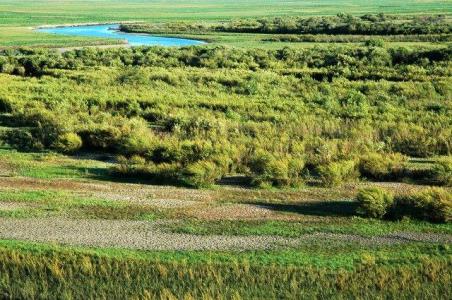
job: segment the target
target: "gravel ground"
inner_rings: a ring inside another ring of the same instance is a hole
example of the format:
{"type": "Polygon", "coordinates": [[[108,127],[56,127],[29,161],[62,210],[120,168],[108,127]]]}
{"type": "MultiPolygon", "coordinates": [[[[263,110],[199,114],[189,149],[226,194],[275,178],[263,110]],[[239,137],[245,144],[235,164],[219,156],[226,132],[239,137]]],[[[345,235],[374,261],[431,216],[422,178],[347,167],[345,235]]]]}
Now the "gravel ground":
{"type": "MultiPolygon", "coordinates": [[[[0,211],[13,211],[19,209],[23,209],[28,208],[30,207],[26,205],[21,203],[9,202],[0,202],[0,211]]],[[[1,227],[1,223],[0,225],[1,227]]]]}
{"type": "Polygon", "coordinates": [[[56,218],[36,219],[24,219],[0,218],[0,238],[44,242],[54,242],[73,245],[104,247],[112,247],[153,250],[241,250],[268,249],[276,247],[290,247],[317,240],[324,240],[352,242],[368,245],[392,244],[414,242],[429,242],[452,243],[452,235],[416,233],[400,233],[374,237],[364,237],[353,235],[319,233],[302,235],[297,238],[287,238],[275,236],[234,236],[212,235],[200,235],[169,233],[160,230],[158,222],[111,220],[80,220],[56,218]]]}

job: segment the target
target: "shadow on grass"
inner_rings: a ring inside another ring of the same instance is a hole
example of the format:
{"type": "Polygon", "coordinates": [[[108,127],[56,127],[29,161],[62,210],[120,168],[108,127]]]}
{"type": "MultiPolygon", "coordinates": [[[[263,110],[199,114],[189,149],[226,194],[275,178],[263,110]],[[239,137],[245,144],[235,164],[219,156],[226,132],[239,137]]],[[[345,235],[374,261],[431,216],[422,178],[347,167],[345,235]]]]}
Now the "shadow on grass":
{"type": "Polygon", "coordinates": [[[64,168],[68,169],[73,170],[80,174],[81,177],[95,180],[112,182],[121,183],[140,184],[157,185],[166,186],[181,187],[189,189],[194,189],[193,187],[189,186],[182,181],[175,178],[168,177],[145,173],[141,174],[132,174],[129,176],[122,174],[115,173],[115,172],[108,168],[86,167],[67,166],[64,168]]]}
{"type": "Polygon", "coordinates": [[[248,204],[263,206],[271,210],[282,212],[287,212],[296,213],[304,215],[319,216],[324,216],[347,217],[354,216],[356,208],[356,203],[349,201],[326,201],[322,202],[315,202],[299,204],[281,204],[257,202],[248,202],[248,204]]]}

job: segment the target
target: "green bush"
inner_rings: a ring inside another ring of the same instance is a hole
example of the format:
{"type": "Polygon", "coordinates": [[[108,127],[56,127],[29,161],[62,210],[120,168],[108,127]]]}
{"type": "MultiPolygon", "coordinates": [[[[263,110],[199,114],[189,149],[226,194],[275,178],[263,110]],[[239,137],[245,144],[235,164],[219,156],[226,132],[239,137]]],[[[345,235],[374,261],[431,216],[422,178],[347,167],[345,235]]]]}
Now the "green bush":
{"type": "Polygon", "coordinates": [[[121,137],[121,133],[120,129],[114,126],[108,125],[103,125],[98,127],[96,127],[79,133],[81,134],[83,141],[83,143],[87,149],[92,150],[108,150],[112,151],[120,145],[119,141],[121,137]]]}
{"type": "Polygon", "coordinates": [[[182,181],[186,184],[190,186],[198,188],[205,187],[209,187],[213,185],[217,180],[221,179],[222,175],[218,167],[214,162],[208,161],[199,161],[189,165],[183,170],[181,177],[182,181]]]}
{"type": "Polygon", "coordinates": [[[144,155],[151,152],[153,150],[156,138],[152,130],[148,126],[148,124],[143,120],[138,118],[134,118],[124,123],[120,130],[121,136],[118,147],[120,152],[129,155],[144,155]]]}
{"type": "Polygon", "coordinates": [[[1,97],[0,98],[0,113],[9,113],[13,111],[13,107],[11,101],[8,99],[1,97]]]}
{"type": "Polygon", "coordinates": [[[378,218],[380,219],[384,217],[390,209],[393,203],[394,199],[392,194],[383,189],[374,187],[360,190],[356,198],[358,205],[356,210],[357,214],[365,217],[378,218]]]}
{"type": "Polygon", "coordinates": [[[361,175],[369,179],[380,180],[392,180],[397,179],[404,176],[404,164],[406,159],[403,155],[395,153],[391,154],[370,153],[360,158],[359,163],[359,170],[361,175]]]}
{"type": "Polygon", "coordinates": [[[260,151],[255,153],[248,164],[251,174],[251,184],[259,187],[274,186],[293,186],[299,184],[301,180],[300,177],[302,171],[304,167],[304,161],[298,157],[297,159],[288,157],[276,158],[268,152],[260,151]]]}
{"type": "Polygon", "coordinates": [[[440,185],[448,186],[452,186],[452,158],[450,157],[446,157],[448,158],[441,159],[436,162],[435,163],[430,173],[429,179],[434,183],[440,185]]]}
{"type": "Polygon", "coordinates": [[[21,150],[22,151],[40,151],[44,149],[44,145],[37,139],[33,135],[29,130],[15,129],[17,130],[9,130],[5,132],[3,138],[6,143],[13,147],[21,150]]]}
{"type": "Polygon", "coordinates": [[[416,219],[425,220],[433,222],[448,222],[452,220],[452,193],[444,189],[438,188],[429,188],[422,191],[408,195],[402,195],[395,198],[392,216],[396,218],[409,217],[416,219]]]}
{"type": "Polygon", "coordinates": [[[351,160],[342,161],[334,162],[324,165],[318,166],[316,170],[320,180],[323,186],[331,187],[338,186],[348,181],[354,180],[358,178],[358,173],[355,161],[351,160]]]}
{"type": "Polygon", "coordinates": [[[72,153],[78,150],[82,147],[82,140],[80,136],[75,133],[70,132],[61,135],[57,138],[56,142],[53,144],[52,148],[60,152],[67,153],[72,153]]]}

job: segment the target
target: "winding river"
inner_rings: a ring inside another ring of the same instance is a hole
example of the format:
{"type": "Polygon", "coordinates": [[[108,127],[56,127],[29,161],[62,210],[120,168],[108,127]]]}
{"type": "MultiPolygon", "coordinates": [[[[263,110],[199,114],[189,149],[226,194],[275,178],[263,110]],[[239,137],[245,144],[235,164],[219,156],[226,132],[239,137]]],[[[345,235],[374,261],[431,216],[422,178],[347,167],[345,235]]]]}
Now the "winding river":
{"type": "Polygon", "coordinates": [[[108,24],[106,25],[90,25],[72,26],[50,27],[46,27],[38,28],[37,31],[42,32],[56,34],[75,36],[106,38],[126,40],[128,45],[133,46],[187,46],[205,44],[201,41],[188,39],[178,38],[160,37],[147,34],[126,33],[118,31],[119,25],[117,24],[108,24]]]}

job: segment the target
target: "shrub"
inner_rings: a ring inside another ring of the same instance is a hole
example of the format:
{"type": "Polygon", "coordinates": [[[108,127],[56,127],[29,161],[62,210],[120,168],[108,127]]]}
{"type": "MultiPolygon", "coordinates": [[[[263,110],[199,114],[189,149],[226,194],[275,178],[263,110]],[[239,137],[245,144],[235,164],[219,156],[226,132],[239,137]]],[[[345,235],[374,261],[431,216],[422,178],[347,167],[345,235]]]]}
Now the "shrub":
{"type": "Polygon", "coordinates": [[[183,182],[188,185],[194,187],[198,188],[203,187],[210,187],[218,180],[222,177],[222,175],[217,166],[214,162],[208,161],[198,161],[198,162],[191,164],[186,167],[182,173],[181,177],[183,182]]]}
{"type": "Polygon", "coordinates": [[[304,167],[304,161],[300,158],[283,157],[277,159],[271,154],[261,151],[263,152],[258,152],[253,156],[248,164],[251,174],[252,179],[251,181],[252,185],[263,187],[268,186],[293,186],[298,184],[301,182],[300,175],[304,167]]]}
{"type": "Polygon", "coordinates": [[[425,220],[433,222],[449,222],[452,218],[452,194],[446,190],[439,188],[429,188],[420,192],[409,195],[401,195],[395,199],[393,210],[393,217],[398,218],[408,216],[416,219],[425,220]]]}
{"type": "Polygon", "coordinates": [[[351,160],[341,161],[331,163],[317,167],[316,171],[323,185],[329,187],[338,186],[347,181],[353,180],[358,177],[358,173],[355,161],[351,160]]]}
{"type": "Polygon", "coordinates": [[[65,153],[72,153],[78,150],[82,147],[82,140],[78,134],[70,132],[61,135],[58,137],[52,148],[53,148],[58,151],[65,153]]]}
{"type": "Polygon", "coordinates": [[[112,150],[119,144],[118,141],[121,137],[121,133],[119,129],[113,126],[110,126],[106,126],[98,127],[88,130],[84,131],[80,133],[82,137],[84,146],[90,150],[112,150]]]}
{"type": "Polygon", "coordinates": [[[448,157],[449,158],[442,159],[437,161],[434,165],[429,175],[431,181],[436,184],[441,185],[448,186],[452,186],[452,158],[448,157]]]}
{"type": "Polygon", "coordinates": [[[0,113],[8,113],[12,112],[13,109],[11,101],[5,98],[1,97],[0,98],[0,113]]]}
{"type": "Polygon", "coordinates": [[[17,130],[10,130],[5,132],[3,138],[6,143],[15,148],[19,149],[23,151],[39,151],[44,149],[44,145],[38,140],[37,140],[29,130],[15,129],[17,130]]]}
{"type": "Polygon", "coordinates": [[[379,188],[367,188],[359,191],[356,199],[358,206],[356,212],[360,215],[366,217],[377,218],[381,219],[385,216],[393,203],[394,199],[391,193],[379,188]]]}
{"type": "Polygon", "coordinates": [[[134,154],[139,155],[145,155],[153,150],[155,137],[152,131],[144,120],[135,118],[127,122],[122,126],[121,131],[122,136],[119,142],[119,146],[117,147],[122,153],[130,155],[134,154]]]}
{"type": "Polygon", "coordinates": [[[387,154],[371,153],[367,155],[360,158],[359,165],[359,170],[361,175],[365,177],[370,179],[381,180],[391,180],[396,179],[404,175],[404,163],[406,159],[403,155],[395,153],[393,154],[387,154]]]}

